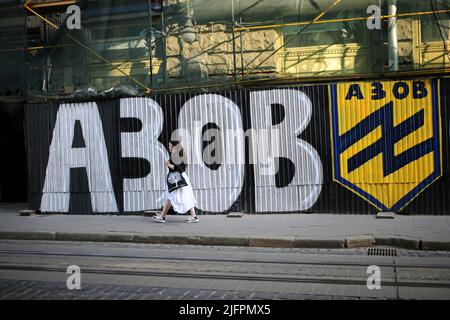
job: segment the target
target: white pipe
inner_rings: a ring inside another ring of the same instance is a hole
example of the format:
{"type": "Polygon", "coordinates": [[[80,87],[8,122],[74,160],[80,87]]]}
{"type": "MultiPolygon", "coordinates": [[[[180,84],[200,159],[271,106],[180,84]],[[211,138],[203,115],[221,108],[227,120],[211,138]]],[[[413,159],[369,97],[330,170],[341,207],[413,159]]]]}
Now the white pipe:
{"type": "MultiPolygon", "coordinates": [[[[389,57],[389,71],[393,72],[398,71],[398,48],[397,25],[397,18],[393,17],[388,19],[388,35],[389,57]]],[[[397,15],[397,0],[390,0],[388,10],[388,15],[397,15]]]]}

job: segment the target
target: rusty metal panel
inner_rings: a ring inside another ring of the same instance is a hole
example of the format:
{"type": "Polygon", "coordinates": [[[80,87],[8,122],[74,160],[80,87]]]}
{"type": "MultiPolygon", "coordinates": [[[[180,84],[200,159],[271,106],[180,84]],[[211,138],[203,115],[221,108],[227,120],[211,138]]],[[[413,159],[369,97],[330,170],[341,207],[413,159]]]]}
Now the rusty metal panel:
{"type": "Polygon", "coordinates": [[[134,97],[107,100],[31,103],[26,106],[26,129],[29,176],[29,204],[31,208],[50,212],[79,213],[131,213],[161,208],[164,200],[166,169],[163,162],[169,157],[167,145],[171,138],[180,138],[186,146],[189,161],[186,171],[192,184],[197,201],[197,209],[204,213],[225,213],[231,211],[262,213],[315,212],[350,214],[370,214],[384,209],[413,214],[450,214],[450,203],[448,196],[450,183],[449,140],[449,102],[450,82],[446,79],[435,80],[416,79],[399,81],[368,81],[322,85],[245,89],[206,93],[159,94],[149,97],[134,97]]]}

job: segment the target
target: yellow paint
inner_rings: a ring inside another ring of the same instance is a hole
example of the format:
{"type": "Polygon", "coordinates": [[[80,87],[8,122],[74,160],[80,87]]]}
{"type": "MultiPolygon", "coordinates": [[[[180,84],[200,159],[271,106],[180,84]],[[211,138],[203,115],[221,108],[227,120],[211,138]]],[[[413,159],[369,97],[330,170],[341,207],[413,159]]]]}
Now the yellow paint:
{"type": "MultiPolygon", "coordinates": [[[[396,98],[393,93],[393,88],[396,81],[380,81],[387,96],[380,100],[372,100],[372,82],[358,82],[364,99],[353,97],[349,101],[346,97],[351,85],[356,83],[343,83],[337,85],[337,109],[339,136],[349,131],[367,117],[390,102],[393,101],[393,125],[396,126],[423,110],[424,114],[424,125],[403,138],[394,145],[394,155],[398,155],[424,141],[433,138],[434,131],[432,97],[432,80],[422,80],[428,93],[426,97],[418,99],[413,99],[413,80],[403,81],[409,88],[409,95],[403,99],[396,98]]],[[[421,157],[390,174],[385,176],[383,170],[383,154],[379,154],[351,172],[348,172],[347,160],[374,143],[382,137],[382,127],[380,125],[367,135],[359,140],[339,155],[340,165],[340,176],[344,179],[366,192],[388,208],[392,207],[435,171],[435,152],[431,152],[421,157]]]]}

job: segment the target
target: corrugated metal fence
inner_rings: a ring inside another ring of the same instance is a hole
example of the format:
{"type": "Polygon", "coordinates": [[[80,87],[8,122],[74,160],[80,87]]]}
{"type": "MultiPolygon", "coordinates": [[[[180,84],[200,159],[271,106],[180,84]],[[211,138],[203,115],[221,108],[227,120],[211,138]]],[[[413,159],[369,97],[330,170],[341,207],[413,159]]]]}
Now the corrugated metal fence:
{"type": "Polygon", "coordinates": [[[377,81],[251,90],[238,90],[198,94],[173,94],[84,102],[49,102],[28,104],[26,108],[26,128],[29,174],[29,208],[48,212],[83,213],[126,213],[159,208],[163,205],[166,173],[164,162],[168,158],[167,143],[172,138],[182,139],[189,161],[187,169],[197,200],[197,209],[207,213],[225,213],[230,211],[283,213],[290,212],[371,213],[390,210],[407,213],[450,214],[449,105],[450,80],[418,79],[399,81],[377,81]]]}

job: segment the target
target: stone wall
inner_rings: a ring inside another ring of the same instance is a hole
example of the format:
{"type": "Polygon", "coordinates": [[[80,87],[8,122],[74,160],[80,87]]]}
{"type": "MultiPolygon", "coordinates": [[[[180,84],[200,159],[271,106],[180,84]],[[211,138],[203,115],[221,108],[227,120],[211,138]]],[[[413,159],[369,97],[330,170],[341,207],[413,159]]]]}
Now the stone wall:
{"type": "MultiPolygon", "coordinates": [[[[256,77],[266,77],[276,76],[281,66],[278,66],[278,53],[273,54],[280,34],[274,30],[263,30],[235,32],[235,40],[233,44],[233,35],[231,22],[227,23],[211,23],[207,25],[196,25],[197,34],[196,41],[191,44],[185,43],[181,40],[181,32],[184,21],[184,13],[171,19],[172,23],[170,30],[177,30],[173,32],[169,32],[166,41],[167,67],[167,75],[170,80],[178,79],[183,82],[191,80],[223,80],[232,79],[235,71],[237,78],[244,74],[251,72],[249,78],[256,77]]],[[[399,60],[400,70],[409,69],[413,62],[413,18],[405,18],[397,20],[399,60]]],[[[168,0],[166,5],[175,4],[183,4],[187,0],[168,0]]],[[[369,51],[374,48],[366,47],[369,51]]],[[[359,57],[361,61],[365,57],[359,57]]]]}
{"type": "MultiPolygon", "coordinates": [[[[167,30],[177,30],[169,33],[166,39],[167,73],[168,77],[173,80],[180,79],[215,79],[222,80],[233,79],[235,70],[238,75],[252,71],[252,76],[261,76],[276,75],[277,65],[277,56],[273,54],[274,44],[278,36],[275,30],[235,32],[235,39],[233,43],[233,32],[231,23],[213,23],[195,26],[197,32],[196,41],[191,44],[186,43],[181,40],[181,32],[184,18],[182,13],[178,19],[172,18],[173,23],[167,30]]],[[[168,0],[165,5],[182,4],[187,0],[168,0]]]]}
{"type": "Polygon", "coordinates": [[[398,51],[399,55],[399,68],[401,69],[410,68],[413,61],[413,18],[407,18],[405,19],[398,19],[397,22],[398,51]]]}
{"type": "Polygon", "coordinates": [[[190,44],[183,42],[180,34],[169,35],[166,39],[167,69],[169,78],[174,78],[187,77],[190,72],[190,66],[198,64],[205,73],[197,76],[212,78],[221,78],[225,79],[233,77],[234,70],[241,73],[243,63],[245,74],[253,69],[255,75],[262,74],[266,75],[271,73],[276,74],[276,55],[272,55],[274,48],[273,44],[277,37],[276,31],[263,31],[243,32],[241,37],[240,33],[235,33],[235,40],[233,44],[233,36],[232,27],[221,24],[212,24],[206,25],[196,26],[197,32],[195,43],[190,44]]]}

